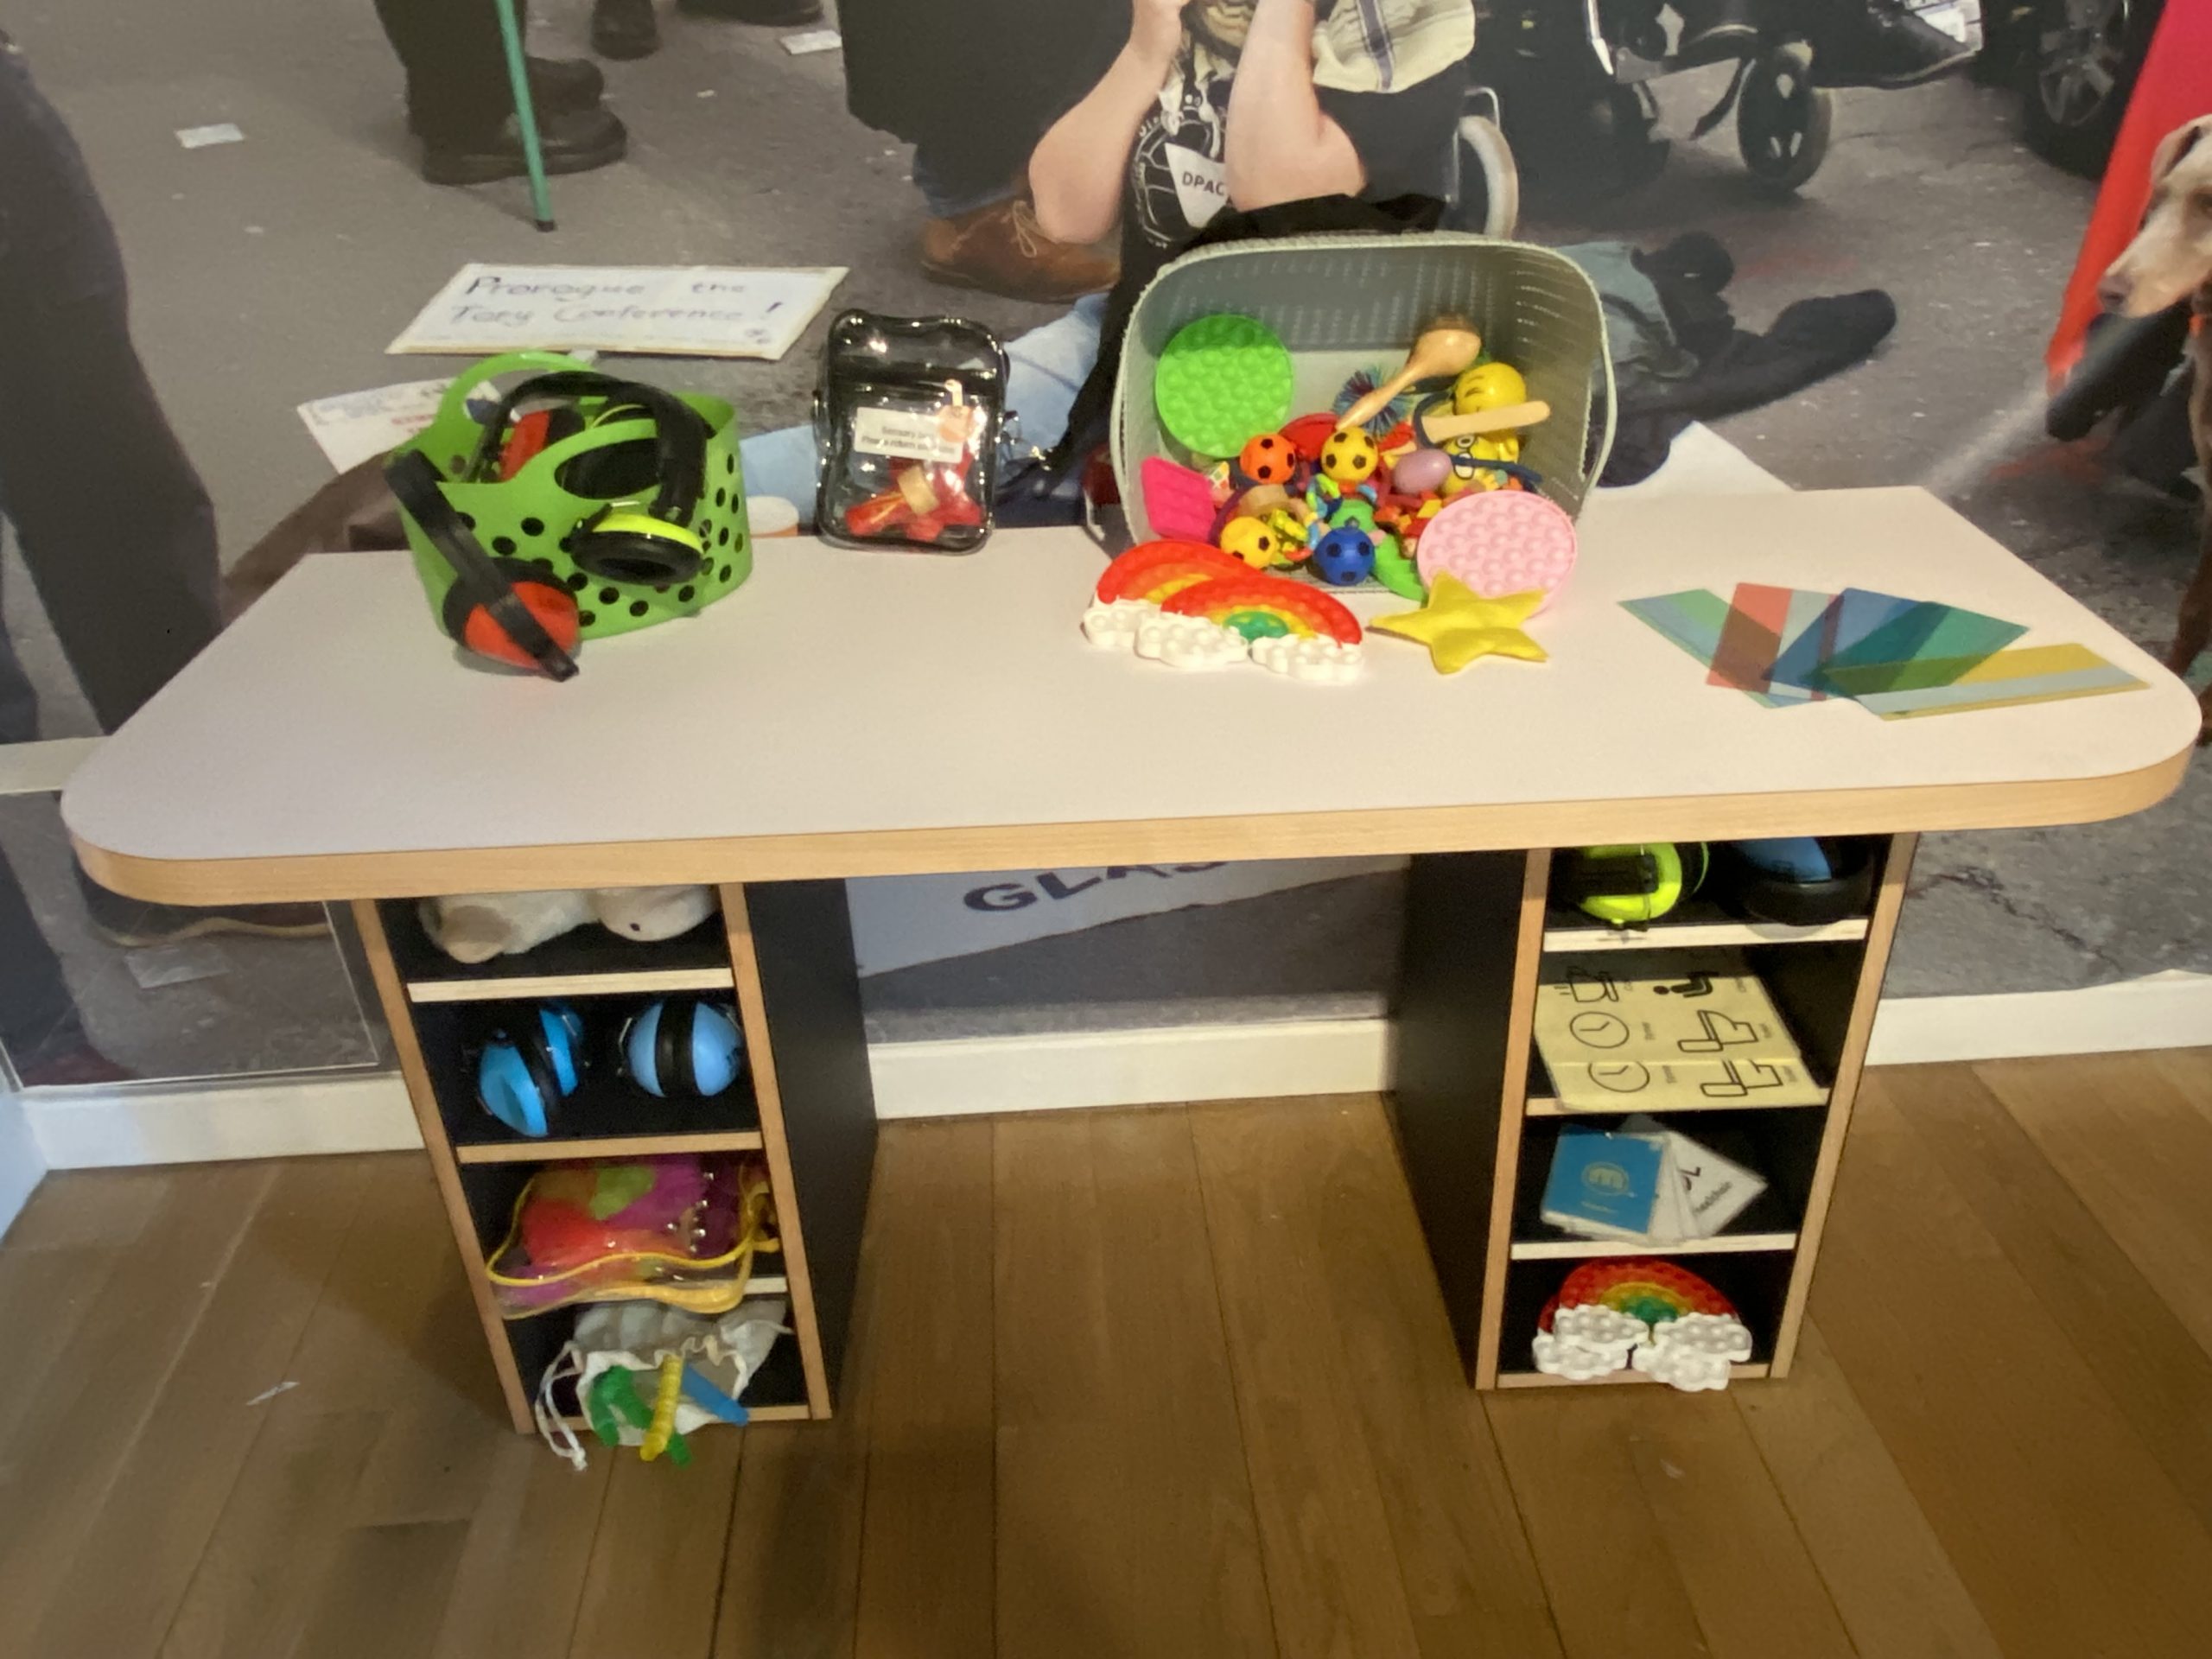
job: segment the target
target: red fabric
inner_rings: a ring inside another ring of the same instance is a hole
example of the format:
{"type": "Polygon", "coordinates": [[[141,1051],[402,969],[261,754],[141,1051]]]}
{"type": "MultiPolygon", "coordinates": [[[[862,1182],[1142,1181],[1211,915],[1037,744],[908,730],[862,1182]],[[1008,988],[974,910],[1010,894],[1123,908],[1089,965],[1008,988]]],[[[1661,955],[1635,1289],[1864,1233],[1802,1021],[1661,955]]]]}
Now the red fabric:
{"type": "Polygon", "coordinates": [[[2150,196],[2149,163],[2160,140],[2175,128],[2212,111],[2212,0],[2167,0],[2152,45],[2123,119],[2077,261],[2068,283],[2058,324],[2045,353],[2049,383],[2055,391],[2082,356],[2088,325],[2099,311],[2095,291],[2099,278],[2138,231],[2150,196]]]}

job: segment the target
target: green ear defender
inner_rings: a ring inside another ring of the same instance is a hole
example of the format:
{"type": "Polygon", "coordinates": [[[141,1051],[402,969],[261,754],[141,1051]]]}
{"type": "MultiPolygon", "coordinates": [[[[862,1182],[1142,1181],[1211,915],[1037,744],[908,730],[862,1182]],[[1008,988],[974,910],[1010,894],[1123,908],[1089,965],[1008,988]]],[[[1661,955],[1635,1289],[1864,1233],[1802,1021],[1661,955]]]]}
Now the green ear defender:
{"type": "Polygon", "coordinates": [[[1642,926],[1659,919],[1701,887],[1709,869],[1708,849],[1702,842],[1603,845],[1563,851],[1558,855],[1554,877],[1554,896],[1573,903],[1594,918],[1617,927],[1642,926]]]}

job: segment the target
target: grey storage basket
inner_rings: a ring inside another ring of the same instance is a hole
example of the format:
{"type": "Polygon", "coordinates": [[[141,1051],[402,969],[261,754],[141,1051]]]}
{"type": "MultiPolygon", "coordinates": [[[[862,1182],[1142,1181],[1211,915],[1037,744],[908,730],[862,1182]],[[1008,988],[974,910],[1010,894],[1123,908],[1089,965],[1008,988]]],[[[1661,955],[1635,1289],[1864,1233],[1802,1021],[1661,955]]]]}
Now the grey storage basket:
{"type": "Polygon", "coordinates": [[[1294,367],[1294,416],[1326,410],[1350,374],[1381,365],[1395,371],[1420,331],[1446,313],[1470,317],[1490,353],[1522,371],[1532,397],[1551,404],[1551,418],[1529,431],[1520,459],[1543,476],[1542,493],[1575,516],[1604,464],[1612,440],[1613,384],[1601,301],[1588,276],[1573,262],[1549,248],[1470,234],[1438,232],[1374,236],[1332,235],[1243,241],[1194,251],[1165,267],[1141,294],[1133,314],[1116,383],[1112,427],[1112,462],[1135,538],[1152,538],[1138,479],[1142,461],[1154,454],[1182,459],[1161,429],[1152,396],[1158,355],[1178,329],[1201,316],[1226,312],[1253,317],[1276,331],[1290,352],[1294,367]]]}

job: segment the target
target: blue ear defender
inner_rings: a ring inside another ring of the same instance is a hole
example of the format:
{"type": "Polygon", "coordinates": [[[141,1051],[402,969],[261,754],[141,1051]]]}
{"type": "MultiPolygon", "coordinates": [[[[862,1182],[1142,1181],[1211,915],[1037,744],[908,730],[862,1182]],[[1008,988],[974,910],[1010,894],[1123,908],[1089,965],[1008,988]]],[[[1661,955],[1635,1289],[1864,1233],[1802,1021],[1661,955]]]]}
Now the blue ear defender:
{"type": "Polygon", "coordinates": [[[721,1094],[734,1084],[744,1069],[743,1037],[730,1009],[698,998],[680,996],[658,999],[640,1011],[626,1026],[620,1041],[626,1068],[631,1078],[649,1093],[662,1098],[706,1098],[721,1094]]]}
{"type": "Polygon", "coordinates": [[[548,1135],[551,1114],[582,1083],[586,1067],[583,1021],[564,1003],[549,1002],[527,1011],[492,1036],[479,1055],[476,1071],[479,1101],[491,1115],[518,1134],[538,1139],[548,1135]]]}

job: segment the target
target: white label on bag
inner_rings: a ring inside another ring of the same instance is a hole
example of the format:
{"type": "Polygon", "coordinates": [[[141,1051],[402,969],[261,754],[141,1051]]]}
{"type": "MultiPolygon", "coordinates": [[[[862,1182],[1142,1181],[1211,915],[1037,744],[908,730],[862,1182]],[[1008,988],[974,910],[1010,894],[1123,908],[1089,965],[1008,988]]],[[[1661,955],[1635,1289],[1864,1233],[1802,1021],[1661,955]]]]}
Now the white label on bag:
{"type": "Polygon", "coordinates": [[[933,463],[958,464],[964,457],[962,440],[946,435],[945,411],[935,412],[865,407],[855,410],[853,419],[853,445],[855,449],[871,454],[933,463]]]}

